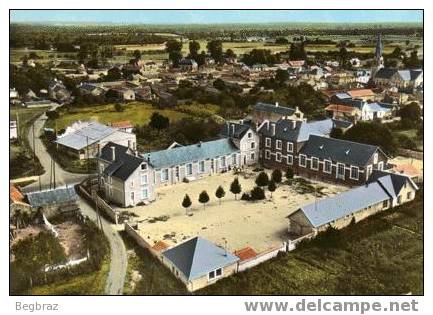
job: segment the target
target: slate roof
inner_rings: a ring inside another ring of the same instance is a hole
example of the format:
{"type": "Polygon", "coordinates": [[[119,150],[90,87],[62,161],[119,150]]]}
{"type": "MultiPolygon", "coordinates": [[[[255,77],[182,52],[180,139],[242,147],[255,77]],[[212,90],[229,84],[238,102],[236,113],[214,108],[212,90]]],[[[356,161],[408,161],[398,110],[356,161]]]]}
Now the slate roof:
{"type": "Polygon", "coordinates": [[[40,191],[29,193],[26,196],[28,200],[30,205],[35,208],[57,204],[60,204],[70,202],[75,202],[77,199],[77,195],[73,187],[64,187],[50,190],[40,191]]]}
{"type": "MultiPolygon", "coordinates": [[[[270,126],[268,130],[266,123],[258,132],[265,136],[274,137],[278,139],[294,142],[303,142],[308,140],[311,135],[317,135],[324,136],[329,134],[333,127],[346,128],[350,127],[352,124],[349,122],[339,120],[331,119],[326,119],[317,121],[307,122],[290,120],[284,119],[280,119],[275,125],[275,136],[272,136],[272,129],[270,126]]],[[[271,122],[268,124],[272,124],[271,122]]]]}
{"type": "Polygon", "coordinates": [[[388,79],[390,79],[397,71],[396,69],[388,68],[382,68],[378,70],[375,75],[375,78],[388,79]]]}
{"type": "Polygon", "coordinates": [[[259,102],[254,105],[254,110],[264,112],[273,113],[285,116],[290,116],[294,114],[295,113],[295,109],[279,105],[277,106],[274,104],[272,104],[259,102]]]}
{"type": "Polygon", "coordinates": [[[74,131],[59,138],[55,142],[59,144],[76,150],[80,150],[86,147],[103,139],[112,133],[116,132],[116,129],[96,122],[90,122],[84,127],[74,131]]]}
{"type": "Polygon", "coordinates": [[[221,136],[234,138],[239,139],[240,139],[250,130],[250,126],[243,124],[229,122],[223,125],[220,132],[221,136]]]}
{"type": "Polygon", "coordinates": [[[171,148],[159,151],[142,154],[142,157],[148,161],[155,169],[159,169],[187,163],[195,161],[204,160],[234,153],[239,152],[239,151],[228,138],[221,139],[184,146],[171,148]]]}
{"type": "Polygon", "coordinates": [[[351,189],[329,198],[319,200],[302,207],[299,209],[306,217],[313,227],[319,227],[323,225],[339,219],[365,208],[384,201],[390,199],[390,195],[381,187],[379,183],[375,182],[367,185],[351,189]]]}
{"type": "Polygon", "coordinates": [[[343,99],[350,99],[352,98],[351,95],[347,94],[349,93],[343,92],[338,92],[340,93],[336,93],[334,96],[337,98],[342,100],[343,99]]]}
{"type": "Polygon", "coordinates": [[[407,69],[403,70],[398,70],[398,73],[403,80],[406,81],[410,81],[415,80],[424,72],[421,70],[416,70],[407,69]]]}
{"type": "Polygon", "coordinates": [[[376,146],[364,144],[343,140],[312,135],[311,135],[306,143],[298,153],[316,157],[320,159],[327,159],[333,161],[361,167],[365,166],[374,153],[381,149],[376,146]]]}
{"type": "Polygon", "coordinates": [[[390,108],[381,106],[380,103],[374,102],[376,103],[369,103],[365,104],[365,106],[369,111],[376,112],[388,112],[392,109],[390,108]]]}
{"type": "Polygon", "coordinates": [[[136,156],[129,153],[128,147],[109,142],[104,146],[101,150],[100,158],[107,161],[111,161],[111,157],[112,151],[111,147],[115,147],[115,161],[105,168],[103,173],[108,176],[111,176],[120,179],[124,181],[128,179],[133,172],[145,161],[141,158],[136,156]]]}
{"type": "Polygon", "coordinates": [[[228,252],[205,239],[198,236],[189,240],[167,250],[163,251],[162,255],[174,265],[177,269],[183,273],[187,280],[192,280],[208,274],[210,271],[230,265],[238,261],[238,257],[228,252]]]}
{"type": "Polygon", "coordinates": [[[393,198],[397,196],[401,190],[405,185],[407,183],[411,184],[415,189],[418,189],[417,185],[407,176],[402,174],[398,174],[385,171],[378,170],[374,170],[368,179],[368,183],[374,182],[376,181],[380,183],[393,197],[393,198]]]}

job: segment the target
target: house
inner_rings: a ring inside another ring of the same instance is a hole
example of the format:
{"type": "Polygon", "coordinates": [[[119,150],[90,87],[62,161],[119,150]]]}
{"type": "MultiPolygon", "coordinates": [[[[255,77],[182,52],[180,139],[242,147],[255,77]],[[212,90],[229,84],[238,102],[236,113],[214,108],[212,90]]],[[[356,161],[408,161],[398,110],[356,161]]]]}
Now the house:
{"type": "Polygon", "coordinates": [[[135,93],[133,89],[132,88],[124,87],[117,87],[108,89],[106,95],[108,97],[113,97],[119,100],[124,101],[131,101],[135,100],[135,93]]]}
{"type": "Polygon", "coordinates": [[[182,281],[190,292],[192,292],[210,285],[223,278],[234,274],[237,270],[237,264],[239,258],[220,247],[199,236],[190,239],[162,252],[162,261],[172,272],[176,277],[182,281]]]}
{"type": "Polygon", "coordinates": [[[79,94],[82,95],[87,95],[100,96],[105,94],[105,89],[95,84],[89,83],[83,83],[82,81],[78,87],[79,94]]]}
{"type": "Polygon", "coordinates": [[[196,61],[192,59],[188,58],[182,58],[178,63],[178,67],[182,70],[180,71],[190,72],[194,72],[198,70],[198,65],[196,61]]]}
{"type": "Polygon", "coordinates": [[[136,100],[150,101],[154,99],[154,94],[153,96],[152,90],[150,86],[141,86],[143,87],[136,88],[134,89],[135,95],[136,100]]]}
{"type": "Polygon", "coordinates": [[[354,71],[355,80],[357,83],[366,84],[370,81],[372,74],[371,70],[361,69],[357,69],[359,70],[354,71]]]}
{"type": "Polygon", "coordinates": [[[129,133],[132,133],[133,129],[133,125],[129,122],[131,121],[117,121],[119,122],[114,122],[110,123],[110,126],[119,130],[122,131],[129,133]]]}
{"type": "Polygon", "coordinates": [[[328,116],[337,119],[346,119],[355,122],[360,120],[365,121],[369,121],[377,119],[385,119],[390,117],[396,114],[396,109],[397,109],[395,105],[381,102],[375,102],[369,103],[365,101],[356,99],[346,99],[346,100],[328,105],[325,110],[328,114],[328,116]]]}
{"type": "Polygon", "coordinates": [[[411,90],[415,89],[423,84],[423,69],[407,69],[401,70],[389,68],[380,68],[375,74],[373,78],[375,84],[380,87],[396,87],[401,90],[411,90]]]}
{"type": "Polygon", "coordinates": [[[264,121],[266,120],[274,122],[284,118],[284,119],[303,120],[304,114],[300,111],[298,107],[295,107],[295,109],[284,106],[282,106],[277,102],[274,104],[270,104],[261,102],[257,102],[254,106],[252,110],[252,120],[258,127],[264,121]]]}
{"type": "Polygon", "coordinates": [[[259,159],[259,136],[251,125],[246,124],[241,121],[240,123],[228,122],[222,126],[221,130],[220,135],[224,137],[230,138],[237,148],[240,150],[241,154],[240,158],[243,165],[252,165],[258,163],[259,159]]]}
{"type": "Polygon", "coordinates": [[[31,101],[28,101],[23,103],[24,106],[28,108],[37,108],[50,107],[58,104],[56,103],[55,103],[50,100],[35,100],[31,101]]]}
{"type": "Polygon", "coordinates": [[[370,101],[368,100],[374,101],[376,97],[375,93],[370,89],[354,89],[352,90],[348,90],[347,93],[351,98],[355,99],[359,99],[365,101],[370,101]]]}
{"type": "Polygon", "coordinates": [[[299,73],[303,71],[304,69],[305,64],[305,60],[289,60],[288,62],[288,66],[287,70],[291,73],[299,73]]]}
{"type": "Polygon", "coordinates": [[[64,102],[70,99],[71,95],[71,94],[68,90],[60,80],[54,79],[49,83],[48,90],[48,97],[53,100],[56,101],[60,102],[64,102]]]}
{"type": "Polygon", "coordinates": [[[359,120],[361,116],[361,112],[360,109],[354,106],[343,105],[338,103],[334,104],[333,102],[333,104],[329,104],[325,109],[326,113],[327,111],[327,116],[336,119],[340,119],[344,120],[355,121],[354,122],[359,120]]]}
{"type": "Polygon", "coordinates": [[[177,97],[171,93],[161,90],[154,89],[155,97],[156,101],[160,107],[173,107],[177,105],[177,97]]]}
{"type": "Polygon", "coordinates": [[[330,227],[340,229],[345,227],[353,221],[357,222],[381,211],[412,201],[418,188],[414,182],[409,178],[403,175],[393,174],[381,171],[375,171],[367,184],[349,190],[332,197],[316,201],[313,203],[303,206],[288,216],[289,222],[289,226],[288,231],[291,238],[294,239],[310,234],[315,235],[319,232],[325,231],[330,227]]]}
{"type": "Polygon", "coordinates": [[[21,213],[25,212],[30,213],[31,211],[30,205],[26,202],[24,195],[21,192],[18,187],[16,187],[11,181],[10,184],[10,195],[9,200],[10,218],[12,219],[17,211],[21,213]]]}
{"type": "Polygon", "coordinates": [[[12,120],[10,121],[10,125],[9,138],[12,139],[17,139],[18,137],[18,124],[16,120],[12,120]]]}
{"type": "Polygon", "coordinates": [[[147,161],[141,157],[131,148],[126,147],[113,142],[109,142],[102,148],[98,158],[98,170],[100,181],[100,186],[103,190],[105,194],[105,199],[109,202],[117,204],[123,207],[134,206],[141,203],[145,204],[155,200],[154,179],[154,171],[147,161]]]}
{"type": "Polygon", "coordinates": [[[337,139],[314,135],[311,135],[299,151],[294,169],[297,174],[304,177],[313,178],[321,181],[338,183],[351,186],[360,185],[364,183],[368,180],[374,169],[382,170],[387,168],[387,156],[379,147],[375,146],[337,139]]]}
{"type": "Polygon", "coordinates": [[[221,139],[184,146],[178,145],[170,146],[168,149],[142,154],[142,156],[154,170],[155,174],[153,183],[156,187],[178,183],[187,180],[193,180],[216,173],[224,172],[237,167],[241,167],[243,163],[240,150],[235,146],[231,139],[225,138],[221,139]]]}
{"type": "Polygon", "coordinates": [[[81,122],[79,121],[66,128],[65,133],[59,136],[55,142],[58,149],[78,159],[93,158],[97,156],[99,149],[109,142],[113,142],[117,144],[124,145],[134,149],[136,145],[136,136],[132,133],[119,130],[115,128],[104,125],[97,122],[81,122]]]}
{"type": "Polygon", "coordinates": [[[58,215],[73,215],[79,212],[79,208],[77,203],[78,197],[73,187],[63,187],[59,188],[40,191],[29,193],[26,196],[28,203],[33,210],[37,211],[42,214],[48,219],[49,219],[58,215]]]}
{"type": "Polygon", "coordinates": [[[10,98],[11,100],[16,99],[20,98],[19,97],[19,94],[17,90],[14,88],[10,88],[10,98]]]}

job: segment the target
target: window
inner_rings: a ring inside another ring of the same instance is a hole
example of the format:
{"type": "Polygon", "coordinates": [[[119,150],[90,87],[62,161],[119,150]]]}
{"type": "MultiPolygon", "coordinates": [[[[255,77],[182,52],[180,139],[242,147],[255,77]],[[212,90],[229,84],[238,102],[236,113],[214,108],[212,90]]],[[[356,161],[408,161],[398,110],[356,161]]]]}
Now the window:
{"type": "Polygon", "coordinates": [[[168,169],[163,169],[161,172],[161,181],[164,182],[168,181],[169,177],[169,174],[168,169]]]}
{"type": "Polygon", "coordinates": [[[319,168],[319,162],[318,158],[313,157],[311,160],[311,169],[314,170],[318,170],[319,168]]]}
{"type": "Polygon", "coordinates": [[[326,173],[330,173],[328,174],[332,173],[332,162],[329,160],[325,160],[324,163],[324,172],[326,173]]]}
{"type": "Polygon", "coordinates": [[[378,170],[383,170],[383,161],[382,161],[378,163],[378,170]]]}
{"type": "Polygon", "coordinates": [[[367,180],[368,178],[372,173],[372,165],[368,165],[367,168],[367,180]]]}
{"type": "Polygon", "coordinates": [[[141,164],[141,170],[147,170],[147,164],[143,164],[145,163],[141,164]]]}
{"type": "Polygon", "coordinates": [[[204,173],[205,169],[205,163],[204,161],[200,161],[199,164],[199,171],[200,173],[204,173]]]}
{"type": "Polygon", "coordinates": [[[356,180],[360,179],[359,178],[359,168],[355,166],[351,166],[350,173],[350,178],[356,180]]]}
{"type": "Polygon", "coordinates": [[[187,175],[192,175],[193,171],[192,170],[192,165],[190,162],[189,165],[188,163],[186,167],[187,169],[187,175]]]}
{"type": "Polygon", "coordinates": [[[251,160],[255,160],[255,154],[253,153],[251,153],[250,158],[251,160]]]}
{"type": "Polygon", "coordinates": [[[270,138],[266,138],[265,141],[265,146],[267,147],[271,147],[271,139],[270,138]]]}
{"type": "Polygon", "coordinates": [[[337,163],[337,178],[344,179],[345,179],[345,165],[341,163],[337,163]]]}
{"type": "Polygon", "coordinates": [[[291,155],[287,155],[287,163],[288,165],[292,165],[293,163],[293,156],[291,155]]]}
{"type": "Polygon", "coordinates": [[[209,280],[211,280],[215,279],[215,271],[210,271],[212,272],[209,272],[208,276],[209,280]]]}
{"type": "Polygon", "coordinates": [[[148,175],[146,174],[142,175],[141,176],[141,182],[142,186],[143,184],[147,184],[148,180],[148,175]]]}
{"type": "Polygon", "coordinates": [[[252,133],[250,132],[247,134],[248,138],[252,138],[252,133]]]}
{"type": "Polygon", "coordinates": [[[382,207],[385,209],[389,207],[388,206],[389,201],[388,200],[384,200],[386,201],[383,201],[382,207]]]}
{"type": "Polygon", "coordinates": [[[236,154],[232,154],[232,165],[236,165],[237,163],[237,155],[236,154]]]}
{"type": "Polygon", "coordinates": [[[293,143],[291,142],[287,142],[287,151],[289,152],[293,152],[293,143]]]}
{"type": "Polygon", "coordinates": [[[400,196],[398,196],[397,203],[398,204],[400,205],[402,202],[402,197],[400,196]]]}
{"type": "Polygon", "coordinates": [[[132,187],[134,187],[134,180],[131,180],[130,185],[132,187]]]}
{"type": "Polygon", "coordinates": [[[282,141],[280,140],[276,140],[276,149],[281,150],[282,148],[282,141]]]}
{"type": "Polygon", "coordinates": [[[141,191],[141,199],[147,199],[148,197],[148,190],[147,188],[143,188],[141,191]]]}
{"type": "Polygon", "coordinates": [[[216,275],[217,277],[222,276],[222,268],[220,268],[216,270],[216,275]]]}
{"type": "Polygon", "coordinates": [[[100,164],[100,173],[103,173],[104,169],[104,165],[102,164],[100,164]]]}
{"type": "Polygon", "coordinates": [[[112,197],[113,193],[112,188],[110,187],[108,188],[109,192],[109,196],[112,197]]]}
{"type": "Polygon", "coordinates": [[[134,202],[135,195],[134,192],[131,192],[130,195],[131,201],[134,202]]]}
{"type": "Polygon", "coordinates": [[[255,142],[251,142],[251,149],[254,149],[255,147],[255,142]]]}
{"type": "Polygon", "coordinates": [[[277,152],[276,155],[276,160],[277,162],[281,162],[282,156],[280,152],[277,152]]]}
{"type": "Polygon", "coordinates": [[[266,150],[265,153],[265,157],[266,159],[270,159],[271,154],[269,150],[266,150]]]}
{"type": "Polygon", "coordinates": [[[374,153],[373,164],[377,164],[378,160],[378,153],[374,153]]]}
{"type": "Polygon", "coordinates": [[[221,158],[221,165],[222,167],[226,167],[226,158],[227,157],[223,156],[221,158]]]}
{"type": "Polygon", "coordinates": [[[304,167],[306,167],[306,156],[302,154],[300,155],[299,156],[299,166],[304,167]]]}
{"type": "Polygon", "coordinates": [[[408,192],[407,195],[407,199],[410,200],[414,197],[413,196],[412,192],[408,192]]]}

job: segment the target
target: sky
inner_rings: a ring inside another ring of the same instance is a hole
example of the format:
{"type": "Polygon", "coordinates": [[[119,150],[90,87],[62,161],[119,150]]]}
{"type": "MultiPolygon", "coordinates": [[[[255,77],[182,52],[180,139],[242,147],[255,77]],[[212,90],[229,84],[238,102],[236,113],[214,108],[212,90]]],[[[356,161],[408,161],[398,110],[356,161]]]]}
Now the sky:
{"type": "Polygon", "coordinates": [[[51,10],[11,10],[10,22],[56,22],[69,23],[73,22],[102,23],[115,23],[123,24],[127,23],[160,24],[202,24],[225,23],[257,23],[290,22],[331,23],[345,23],[406,22],[423,22],[423,10],[168,10],[51,10]]]}

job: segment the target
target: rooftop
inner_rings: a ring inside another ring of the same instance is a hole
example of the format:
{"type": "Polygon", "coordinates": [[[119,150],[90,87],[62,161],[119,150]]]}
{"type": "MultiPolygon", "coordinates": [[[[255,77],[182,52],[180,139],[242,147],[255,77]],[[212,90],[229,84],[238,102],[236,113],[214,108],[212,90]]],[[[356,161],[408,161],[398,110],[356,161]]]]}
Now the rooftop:
{"type": "Polygon", "coordinates": [[[295,113],[295,109],[279,105],[278,103],[274,104],[272,104],[259,102],[255,104],[254,109],[256,111],[260,111],[265,112],[274,113],[285,116],[290,116],[294,114],[295,113]]]}
{"type": "Polygon", "coordinates": [[[73,187],[64,187],[60,188],[42,191],[33,192],[26,195],[30,205],[35,208],[52,205],[65,203],[70,202],[75,202],[77,199],[77,195],[73,187]]]}

